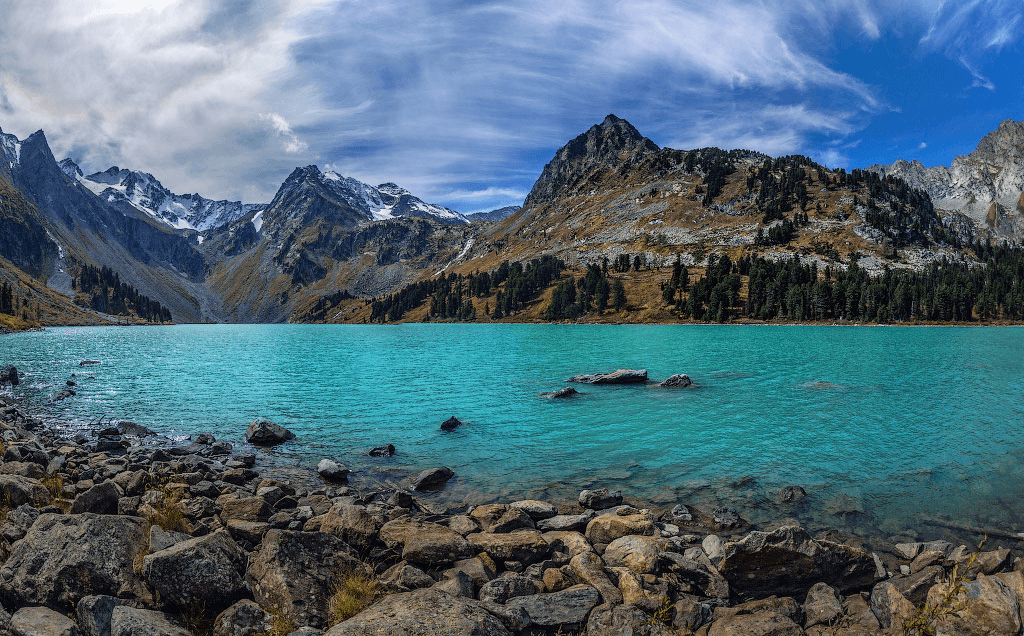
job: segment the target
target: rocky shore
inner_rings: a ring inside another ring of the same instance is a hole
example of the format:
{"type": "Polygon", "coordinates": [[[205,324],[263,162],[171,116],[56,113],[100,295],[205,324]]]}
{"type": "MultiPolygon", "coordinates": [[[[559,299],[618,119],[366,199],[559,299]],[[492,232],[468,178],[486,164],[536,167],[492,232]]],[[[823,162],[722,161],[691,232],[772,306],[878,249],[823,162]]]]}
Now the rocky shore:
{"type": "MultiPolygon", "coordinates": [[[[604,489],[583,490],[576,502],[559,504],[531,500],[441,509],[431,501],[430,490],[444,488],[453,471],[442,466],[422,471],[396,487],[356,490],[346,484],[347,470],[328,459],[320,464],[320,475],[296,479],[268,478],[255,469],[257,458],[203,433],[176,447],[156,447],[143,427],[122,423],[64,438],[5,398],[0,398],[0,605],[0,635],[185,636],[438,634],[492,636],[586,633],[591,636],[680,634],[723,635],[1020,634],[1024,628],[1024,562],[1007,548],[988,546],[982,551],[941,541],[899,544],[875,553],[833,531],[815,535],[785,522],[754,530],[732,509],[701,510],[681,504],[666,510],[645,506],[604,489]]],[[[256,420],[245,436],[255,443],[286,443],[291,433],[271,422],[256,420]]]]}

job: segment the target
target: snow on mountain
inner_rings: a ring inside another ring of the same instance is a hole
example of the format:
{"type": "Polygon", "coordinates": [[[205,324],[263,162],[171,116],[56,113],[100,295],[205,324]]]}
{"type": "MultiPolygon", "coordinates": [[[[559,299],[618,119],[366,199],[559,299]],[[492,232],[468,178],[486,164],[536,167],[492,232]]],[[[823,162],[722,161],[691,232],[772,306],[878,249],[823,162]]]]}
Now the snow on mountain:
{"type": "Polygon", "coordinates": [[[2,153],[4,161],[8,164],[12,171],[16,166],[20,164],[20,157],[21,143],[16,136],[4,133],[0,128],[0,153],[2,153]]]}
{"type": "Polygon", "coordinates": [[[83,176],[81,170],[69,158],[59,163],[64,172],[110,204],[127,203],[155,219],[175,229],[192,229],[202,232],[238,220],[253,211],[265,208],[265,204],[246,204],[236,201],[214,201],[196,194],[177,195],[168,190],[151,174],[113,167],[105,171],[83,176]]]}
{"type": "Polygon", "coordinates": [[[439,205],[426,203],[406,190],[393,183],[385,183],[374,187],[349,177],[344,176],[332,171],[321,173],[321,181],[333,194],[347,201],[353,208],[366,212],[371,220],[384,220],[399,217],[419,216],[430,217],[448,224],[469,224],[468,219],[456,211],[439,205]]]}

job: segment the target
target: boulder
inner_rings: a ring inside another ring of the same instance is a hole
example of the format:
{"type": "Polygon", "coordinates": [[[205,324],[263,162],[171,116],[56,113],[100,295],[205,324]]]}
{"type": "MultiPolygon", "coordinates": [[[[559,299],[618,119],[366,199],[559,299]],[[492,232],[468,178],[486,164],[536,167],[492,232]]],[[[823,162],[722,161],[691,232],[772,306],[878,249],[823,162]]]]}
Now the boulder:
{"type": "Polygon", "coordinates": [[[433,585],[433,589],[439,590],[458,597],[475,598],[476,587],[471,577],[467,574],[460,571],[455,571],[451,577],[443,580],[433,585]]]}
{"type": "Polygon", "coordinates": [[[224,529],[207,535],[183,541],[163,550],[147,555],[143,560],[143,570],[146,580],[158,594],[161,601],[177,607],[188,607],[203,604],[210,611],[223,609],[241,597],[245,592],[244,576],[247,559],[246,553],[239,547],[224,529]]]}
{"type": "Polygon", "coordinates": [[[17,369],[12,365],[5,365],[0,371],[0,386],[17,386],[19,383],[19,375],[17,369]]]}
{"type": "MultiPolygon", "coordinates": [[[[1021,613],[1021,601],[1017,596],[1014,589],[1002,579],[979,574],[976,580],[965,584],[965,588],[956,595],[952,605],[960,608],[958,612],[941,613],[936,621],[935,636],[978,636],[1015,635],[1020,634],[1022,629],[1021,613]]],[[[943,598],[948,588],[946,583],[935,585],[928,593],[927,602],[929,606],[938,607],[943,605],[943,598]]]]}
{"type": "Polygon", "coordinates": [[[298,626],[308,626],[323,628],[329,621],[329,602],[334,582],[342,580],[346,574],[363,569],[361,565],[352,555],[350,548],[340,539],[328,533],[270,530],[264,537],[259,549],[250,556],[248,570],[245,578],[257,603],[272,612],[278,613],[298,626]]]}
{"type": "Polygon", "coordinates": [[[779,492],[779,500],[783,503],[791,503],[806,498],[807,494],[803,487],[792,485],[782,488],[779,492]]]}
{"type": "Polygon", "coordinates": [[[539,531],[533,530],[519,530],[512,532],[499,534],[485,533],[477,533],[469,534],[466,538],[474,552],[484,552],[493,559],[497,561],[516,561],[527,564],[534,563],[544,559],[549,551],[549,547],[539,531]]]}
{"type": "Polygon", "coordinates": [[[489,504],[476,507],[470,515],[487,533],[504,533],[519,529],[534,529],[534,524],[531,518],[525,511],[502,504],[489,504]]]}
{"type": "Polygon", "coordinates": [[[542,586],[538,581],[527,576],[516,574],[508,574],[487,582],[481,587],[478,595],[480,600],[503,604],[512,598],[523,596],[539,594],[543,591],[542,586]]]}
{"type": "Polygon", "coordinates": [[[901,594],[915,606],[924,602],[931,587],[942,580],[945,574],[944,569],[938,565],[932,565],[908,576],[892,578],[891,582],[901,594]]]}
{"type": "Polygon", "coordinates": [[[375,447],[370,450],[367,454],[372,457],[393,457],[396,453],[395,445],[387,444],[386,445],[375,447]]]}
{"type": "Polygon", "coordinates": [[[220,517],[226,523],[232,520],[248,521],[252,522],[265,521],[274,513],[273,509],[264,497],[249,497],[239,498],[231,496],[217,500],[221,510],[220,517]]]}
{"type": "Polygon", "coordinates": [[[882,628],[887,630],[891,627],[900,628],[912,617],[915,611],[914,605],[902,595],[890,581],[884,581],[875,586],[871,591],[870,608],[882,628]]]}
{"type": "Polygon", "coordinates": [[[843,609],[835,589],[824,583],[818,583],[810,588],[802,608],[805,618],[804,627],[809,627],[816,625],[831,625],[835,619],[842,614],[843,609]]]}
{"type": "Polygon", "coordinates": [[[659,557],[666,547],[667,542],[659,537],[655,537],[628,535],[614,540],[606,547],[603,558],[607,565],[614,567],[624,567],[637,574],[655,574],[658,566],[659,557]]]}
{"type": "Polygon", "coordinates": [[[11,544],[23,538],[40,514],[39,510],[28,504],[23,504],[9,512],[0,527],[0,536],[11,544]]]}
{"type": "Polygon", "coordinates": [[[99,365],[101,362],[97,360],[96,360],[87,359],[83,360],[79,363],[80,367],[85,366],[99,365]]]}
{"type": "Polygon", "coordinates": [[[578,499],[579,505],[586,509],[599,510],[603,510],[622,504],[622,496],[621,491],[610,491],[606,488],[598,489],[587,489],[580,492],[578,499]]]}
{"type": "Polygon", "coordinates": [[[251,444],[260,445],[276,445],[294,439],[295,435],[290,431],[279,425],[278,425],[267,419],[256,419],[248,425],[245,434],[245,440],[251,444]]]}
{"type": "Polygon", "coordinates": [[[334,505],[321,520],[320,531],[332,534],[340,538],[348,544],[360,551],[368,551],[373,544],[382,524],[380,520],[368,513],[365,507],[340,503],[334,505]]]}
{"type": "Polygon", "coordinates": [[[50,399],[51,402],[59,402],[74,396],[76,395],[76,392],[70,388],[64,388],[52,395],[50,399]]]}
{"type": "Polygon", "coordinates": [[[67,617],[55,611],[45,607],[26,607],[20,609],[11,617],[10,628],[14,636],[85,636],[76,623],[67,617]]]}
{"type": "Polygon", "coordinates": [[[592,384],[631,384],[646,383],[648,378],[646,369],[639,370],[627,369],[620,369],[610,373],[602,373],[578,375],[570,377],[565,381],[570,382],[592,384]]]}
{"type": "Polygon", "coordinates": [[[694,384],[687,374],[675,374],[658,384],[659,387],[684,388],[694,384]]]}
{"type": "Polygon", "coordinates": [[[554,505],[546,502],[534,500],[523,500],[509,504],[509,508],[523,510],[532,520],[537,521],[551,518],[557,515],[557,510],[554,505]]]}
{"type": "Polygon", "coordinates": [[[592,545],[599,544],[609,544],[616,539],[629,535],[655,536],[656,532],[652,514],[648,510],[638,511],[634,509],[621,509],[617,512],[601,515],[596,517],[588,523],[585,533],[586,537],[592,545]]]}
{"type": "Polygon", "coordinates": [[[804,631],[791,619],[771,611],[749,614],[739,614],[725,617],[712,623],[710,628],[707,632],[708,636],[804,636],[804,631]]]}
{"type": "Polygon", "coordinates": [[[483,603],[467,598],[454,596],[441,590],[428,588],[388,596],[355,616],[336,625],[327,631],[324,636],[392,636],[400,634],[443,634],[447,636],[511,636],[511,633],[497,616],[485,608],[483,603]]]}
{"type": "Polygon", "coordinates": [[[770,532],[751,531],[742,541],[726,543],[724,557],[718,568],[729,583],[732,590],[742,595],[760,597],[774,594],[801,597],[816,583],[825,582],[843,593],[868,587],[875,581],[875,563],[870,553],[843,544],[813,540],[806,531],[797,526],[785,526],[770,532]]]}
{"type": "Polygon", "coordinates": [[[569,398],[580,394],[574,387],[566,387],[558,390],[540,394],[544,397],[551,399],[560,399],[569,398]]]}
{"type": "Polygon", "coordinates": [[[670,636],[679,633],[653,620],[651,616],[640,608],[633,605],[626,604],[617,606],[603,605],[596,608],[591,612],[586,628],[587,636],[670,636]]]}
{"type": "Polygon", "coordinates": [[[150,528],[149,539],[149,552],[152,553],[161,551],[171,547],[176,544],[191,539],[190,535],[184,533],[172,531],[164,531],[159,525],[154,525],[150,528]]]}
{"type": "Polygon", "coordinates": [[[118,511],[118,502],[122,494],[118,486],[112,481],[107,481],[90,488],[76,497],[70,509],[70,514],[77,514],[88,512],[99,514],[116,515],[118,511]]]}
{"type": "Polygon", "coordinates": [[[622,603],[622,595],[618,587],[611,582],[605,570],[603,561],[601,557],[592,552],[581,552],[570,559],[570,568],[578,579],[584,581],[598,591],[603,603],[608,604],[617,604],[622,603]]]}
{"type": "Polygon", "coordinates": [[[532,624],[544,628],[574,630],[584,626],[590,611],[596,607],[601,597],[595,588],[585,585],[577,585],[555,593],[530,595],[513,598],[506,603],[507,607],[525,611],[532,624]]]}
{"type": "Polygon", "coordinates": [[[324,480],[329,481],[342,482],[346,481],[350,470],[334,461],[329,459],[322,459],[317,465],[317,472],[324,480]]]}
{"type": "Polygon", "coordinates": [[[432,567],[472,557],[475,553],[468,540],[447,527],[432,523],[405,518],[400,518],[384,524],[379,531],[379,538],[390,548],[401,549],[401,557],[407,561],[432,567]]]}
{"type": "Polygon", "coordinates": [[[180,620],[171,615],[156,611],[135,608],[121,605],[114,608],[111,618],[111,636],[191,636],[191,632],[184,627],[180,620]]]}
{"type": "Polygon", "coordinates": [[[412,565],[405,561],[401,561],[390,568],[382,575],[381,580],[406,591],[434,585],[437,582],[430,576],[422,570],[412,565]]]}
{"type": "Polygon", "coordinates": [[[463,424],[460,420],[453,416],[446,420],[440,425],[440,429],[444,431],[451,431],[456,429],[463,424]]]}
{"type": "Polygon", "coordinates": [[[251,600],[246,599],[237,602],[216,617],[213,627],[213,636],[253,636],[260,633],[270,633],[273,628],[273,616],[251,600]]]}
{"type": "Polygon", "coordinates": [[[661,563],[659,567],[677,579],[688,584],[705,597],[712,598],[726,599],[730,597],[730,587],[728,582],[717,569],[706,558],[702,561],[689,558],[683,555],[672,552],[664,552],[661,556],[661,563]]]}
{"type": "Polygon", "coordinates": [[[422,492],[442,489],[445,485],[454,475],[454,471],[446,467],[435,467],[420,472],[408,478],[407,483],[408,487],[417,492],[422,492]]]}
{"type": "Polygon", "coordinates": [[[0,499],[12,506],[16,507],[27,503],[40,508],[51,503],[52,495],[40,481],[18,475],[0,474],[0,499]]]}
{"type": "Polygon", "coordinates": [[[59,609],[70,609],[86,595],[104,594],[126,599],[145,599],[150,595],[133,568],[135,558],[145,543],[147,522],[139,517],[86,514],[76,515],[61,515],[48,513],[40,516],[23,539],[14,545],[11,555],[0,571],[0,599],[6,607],[20,607],[28,605],[43,605],[59,609]]]}
{"type": "Polygon", "coordinates": [[[577,515],[557,515],[548,519],[540,520],[536,522],[537,529],[545,532],[552,531],[584,531],[588,523],[596,516],[593,510],[577,515]]]}
{"type": "Polygon", "coordinates": [[[76,606],[75,611],[76,618],[82,632],[88,636],[110,636],[112,612],[120,604],[119,600],[111,596],[101,595],[83,597],[76,606]]]}

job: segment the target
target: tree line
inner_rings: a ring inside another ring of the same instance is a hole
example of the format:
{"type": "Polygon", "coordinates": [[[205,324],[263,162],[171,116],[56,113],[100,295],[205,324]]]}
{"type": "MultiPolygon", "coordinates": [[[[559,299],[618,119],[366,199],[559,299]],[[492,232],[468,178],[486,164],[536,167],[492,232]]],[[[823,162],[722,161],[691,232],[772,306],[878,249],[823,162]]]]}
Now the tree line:
{"type": "Polygon", "coordinates": [[[600,314],[610,307],[617,311],[625,308],[627,300],[623,283],[620,278],[610,278],[608,274],[608,260],[604,259],[603,266],[595,264],[588,265],[586,272],[578,281],[573,277],[558,283],[552,294],[551,301],[542,313],[544,319],[550,321],[576,319],[595,310],[600,314]]]}
{"type": "Polygon", "coordinates": [[[74,302],[80,306],[87,307],[106,314],[121,316],[135,315],[140,318],[152,322],[172,322],[171,312],[157,301],[139,293],[134,287],[121,281],[118,273],[106,266],[99,268],[89,265],[82,265],[78,275],[73,279],[72,288],[77,291],[74,302]]]}

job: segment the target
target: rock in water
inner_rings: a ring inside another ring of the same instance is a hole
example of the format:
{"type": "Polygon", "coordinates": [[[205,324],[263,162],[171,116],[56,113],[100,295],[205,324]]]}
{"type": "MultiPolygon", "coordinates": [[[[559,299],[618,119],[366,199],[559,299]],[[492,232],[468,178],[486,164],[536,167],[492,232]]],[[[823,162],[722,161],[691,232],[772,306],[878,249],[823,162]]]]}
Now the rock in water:
{"type": "Polygon", "coordinates": [[[606,488],[600,488],[598,489],[589,489],[581,491],[578,498],[578,502],[584,509],[601,510],[620,505],[622,502],[622,496],[621,491],[610,491],[606,488]]]}
{"type": "Polygon", "coordinates": [[[431,490],[440,490],[454,475],[454,471],[446,467],[438,467],[425,470],[409,478],[408,483],[412,490],[419,492],[431,490]]]}
{"type": "Polygon", "coordinates": [[[368,452],[368,455],[374,457],[390,457],[395,455],[396,451],[395,446],[391,444],[386,444],[386,445],[375,447],[368,452]]]}
{"type": "Polygon", "coordinates": [[[58,402],[68,398],[76,395],[75,391],[74,391],[69,388],[65,388],[55,393],[51,398],[51,402],[58,402]]]}
{"type": "Polygon", "coordinates": [[[566,387],[552,392],[544,393],[541,395],[547,398],[552,399],[568,398],[580,394],[572,387],[566,387]]]}
{"type": "Polygon", "coordinates": [[[447,420],[443,422],[440,426],[441,430],[448,431],[454,430],[463,424],[460,420],[453,416],[447,420]]]}
{"type": "Polygon", "coordinates": [[[82,360],[80,363],[80,367],[83,366],[88,366],[97,365],[101,364],[101,362],[97,360],[82,360]]]}
{"type": "Polygon", "coordinates": [[[0,386],[17,386],[19,383],[19,378],[17,368],[11,365],[9,365],[0,369],[0,386]]]}
{"type": "Polygon", "coordinates": [[[800,500],[806,497],[807,495],[806,491],[801,486],[787,486],[782,489],[779,492],[780,499],[782,503],[788,503],[800,500]]]}
{"type": "Polygon", "coordinates": [[[317,472],[322,478],[328,481],[346,481],[350,470],[330,459],[322,459],[317,466],[317,472]]]}
{"type": "Polygon", "coordinates": [[[629,384],[646,383],[648,378],[646,369],[639,370],[627,369],[620,369],[610,373],[603,373],[580,375],[569,377],[567,382],[573,382],[591,384],[629,384]]]}
{"type": "Polygon", "coordinates": [[[675,374],[658,384],[659,387],[687,387],[694,384],[687,374],[675,374]]]}
{"type": "Polygon", "coordinates": [[[295,437],[294,433],[266,419],[256,419],[248,425],[245,435],[246,441],[253,444],[262,445],[272,445],[279,444],[294,439],[295,437]]]}

